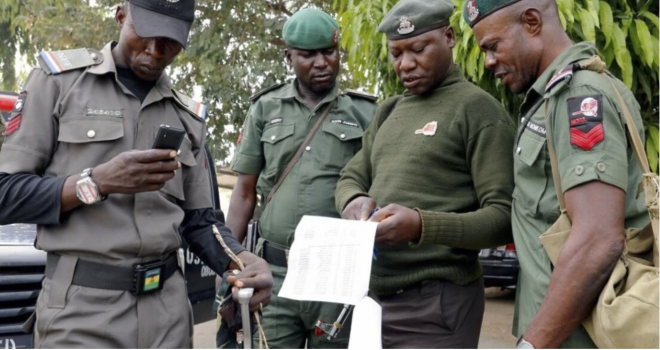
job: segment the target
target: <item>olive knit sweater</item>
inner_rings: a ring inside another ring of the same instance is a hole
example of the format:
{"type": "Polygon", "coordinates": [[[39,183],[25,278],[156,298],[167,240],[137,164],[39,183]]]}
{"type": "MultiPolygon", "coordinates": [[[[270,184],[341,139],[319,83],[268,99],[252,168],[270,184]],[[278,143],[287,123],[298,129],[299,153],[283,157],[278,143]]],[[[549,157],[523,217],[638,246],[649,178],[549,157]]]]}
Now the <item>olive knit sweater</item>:
{"type": "Polygon", "coordinates": [[[381,208],[389,204],[399,204],[419,211],[422,223],[420,241],[392,247],[377,245],[379,252],[378,259],[373,261],[370,289],[378,295],[388,295],[425,279],[444,279],[460,285],[466,284],[480,277],[482,273],[478,260],[478,249],[501,245],[512,241],[510,222],[511,197],[513,189],[513,162],[512,151],[515,134],[513,122],[504,109],[494,98],[465,79],[455,66],[439,87],[424,95],[413,95],[409,93],[386,100],[379,107],[373,121],[363,136],[363,147],[343,170],[336,191],[336,206],[340,213],[353,198],[366,195],[373,198],[381,208]],[[425,135],[420,131],[433,122],[438,124],[433,135],[430,126],[425,135]]]}

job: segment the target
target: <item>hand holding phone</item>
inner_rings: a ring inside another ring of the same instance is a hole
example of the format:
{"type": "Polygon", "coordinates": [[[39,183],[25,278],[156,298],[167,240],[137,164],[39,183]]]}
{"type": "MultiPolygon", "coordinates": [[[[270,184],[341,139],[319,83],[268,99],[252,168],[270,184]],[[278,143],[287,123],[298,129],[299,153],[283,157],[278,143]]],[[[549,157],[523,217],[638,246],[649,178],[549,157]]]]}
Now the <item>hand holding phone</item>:
{"type": "Polygon", "coordinates": [[[153,144],[152,148],[157,149],[171,149],[177,151],[179,150],[184,138],[186,133],[183,129],[163,124],[160,126],[153,144]]]}
{"type": "Polygon", "coordinates": [[[95,167],[93,172],[94,180],[103,194],[121,193],[128,194],[154,191],[162,188],[167,181],[175,177],[175,171],[181,167],[180,163],[175,161],[176,155],[181,146],[186,133],[184,129],[165,125],[161,125],[158,131],[151,150],[138,151],[134,150],[121,153],[108,162],[95,167]]]}

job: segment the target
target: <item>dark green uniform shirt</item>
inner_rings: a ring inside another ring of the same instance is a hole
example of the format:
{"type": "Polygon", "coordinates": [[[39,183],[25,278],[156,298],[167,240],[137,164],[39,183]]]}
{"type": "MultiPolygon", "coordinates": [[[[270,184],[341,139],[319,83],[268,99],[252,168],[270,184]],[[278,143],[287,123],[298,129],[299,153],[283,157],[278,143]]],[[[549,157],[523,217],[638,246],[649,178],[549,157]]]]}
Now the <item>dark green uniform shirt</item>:
{"type": "Polygon", "coordinates": [[[432,279],[442,279],[462,286],[480,278],[482,273],[477,254],[480,248],[494,247],[511,242],[510,209],[513,185],[511,148],[515,137],[515,127],[510,117],[499,102],[464,78],[457,66],[447,72],[447,76],[437,88],[423,95],[414,95],[408,92],[383,102],[363,139],[364,147],[343,170],[336,192],[338,210],[343,210],[356,196],[369,195],[381,208],[391,204],[398,204],[418,211],[421,219],[421,235],[418,241],[392,246],[377,244],[379,255],[372,263],[370,290],[378,295],[394,294],[421,281],[432,279]]]}
{"type": "Polygon", "coordinates": [[[329,103],[338,98],[338,103],[334,106],[301,157],[264,210],[260,219],[260,233],[262,238],[288,248],[293,241],[295,228],[304,214],[331,217],[340,217],[336,210],[334,194],[340,171],[361,147],[361,138],[372,118],[377,107],[374,101],[356,95],[343,93],[339,94],[336,86],[313,110],[309,109],[297,92],[297,80],[266,93],[254,102],[247,115],[240,142],[231,166],[235,172],[249,174],[259,174],[257,189],[263,207],[271,189],[329,103]]]}
{"type": "MultiPolygon", "coordinates": [[[[598,53],[591,43],[579,43],[564,51],[537,80],[528,92],[521,108],[522,117],[517,136],[514,154],[515,187],[512,206],[512,227],[521,269],[519,274],[513,330],[514,335],[522,336],[541,305],[548,287],[552,270],[551,263],[538,237],[547,230],[559,217],[559,206],[555,191],[546,139],[546,127],[550,127],[559,164],[562,189],[566,191],[581,184],[592,181],[600,181],[620,188],[626,192],[626,227],[643,227],[649,220],[644,204],[644,196],[637,197],[637,187],[641,180],[641,172],[628,145],[625,130],[625,119],[620,110],[615,92],[606,78],[595,72],[584,70],[576,71],[564,70],[569,64],[590,58],[598,53]],[[543,103],[545,96],[549,99],[549,121],[551,125],[546,126],[543,103]]],[[[638,105],[632,93],[618,80],[614,80],[635,120],[637,130],[643,138],[643,128],[638,105]]],[[[596,347],[581,326],[561,347],[596,347]]]]}

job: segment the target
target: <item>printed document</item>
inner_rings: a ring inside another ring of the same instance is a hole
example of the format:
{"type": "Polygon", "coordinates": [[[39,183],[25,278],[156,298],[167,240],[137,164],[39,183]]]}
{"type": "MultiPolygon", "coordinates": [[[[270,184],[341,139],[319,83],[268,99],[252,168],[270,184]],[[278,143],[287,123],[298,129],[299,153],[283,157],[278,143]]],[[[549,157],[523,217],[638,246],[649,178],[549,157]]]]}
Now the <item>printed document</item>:
{"type": "Polygon", "coordinates": [[[287,274],[279,294],[280,297],[297,300],[329,302],[354,305],[367,295],[369,283],[374,242],[377,226],[376,222],[346,220],[313,216],[303,216],[295,232],[295,239],[289,253],[287,274]]]}

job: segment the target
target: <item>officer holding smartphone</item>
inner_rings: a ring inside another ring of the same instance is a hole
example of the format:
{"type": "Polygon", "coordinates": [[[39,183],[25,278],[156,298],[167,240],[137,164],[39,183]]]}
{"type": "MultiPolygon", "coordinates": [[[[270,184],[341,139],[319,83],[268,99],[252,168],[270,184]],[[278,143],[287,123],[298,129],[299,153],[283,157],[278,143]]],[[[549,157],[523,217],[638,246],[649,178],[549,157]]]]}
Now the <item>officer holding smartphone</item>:
{"type": "Polygon", "coordinates": [[[48,252],[45,277],[34,315],[24,328],[34,327],[34,345],[38,348],[191,348],[192,323],[184,280],[177,266],[176,252],[182,243],[179,228],[193,252],[217,273],[223,273],[230,265],[230,259],[213,236],[212,225],[217,225],[229,247],[246,264],[246,269],[228,281],[238,287],[253,287],[252,311],[269,303],[273,280],[266,261],[244,250],[231,234],[213,215],[204,151],[206,125],[204,119],[205,107],[173,89],[165,69],[186,46],[195,11],[194,0],[132,0],[117,7],[115,16],[120,32],[118,42],[111,42],[99,51],[88,49],[42,52],[39,56],[40,66],[33,70],[10,116],[0,157],[0,223],[35,223],[38,230],[36,247],[48,252]],[[174,144],[160,146],[156,134],[174,139],[174,144]],[[162,124],[169,126],[158,134],[162,124]]]}

